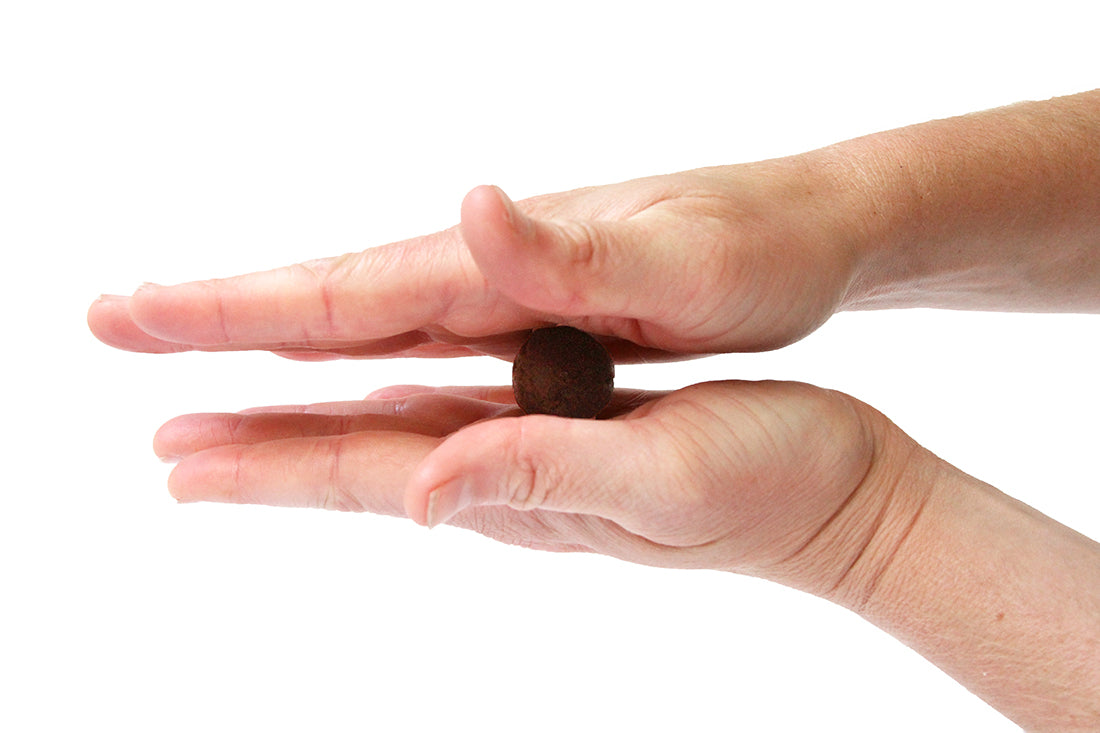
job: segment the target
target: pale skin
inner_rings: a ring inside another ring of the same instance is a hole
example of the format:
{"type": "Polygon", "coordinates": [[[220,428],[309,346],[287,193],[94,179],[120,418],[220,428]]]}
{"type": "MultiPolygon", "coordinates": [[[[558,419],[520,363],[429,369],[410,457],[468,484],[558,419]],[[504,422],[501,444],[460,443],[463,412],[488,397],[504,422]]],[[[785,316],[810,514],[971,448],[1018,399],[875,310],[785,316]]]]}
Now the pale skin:
{"type": "MultiPolygon", "coordinates": [[[[356,510],[406,516],[423,525],[461,525],[502,541],[548,550],[598,552],[642,564],[726,570],[768,578],[833,600],[893,634],[1029,731],[1100,730],[1100,545],[945,463],[918,445],[876,410],[846,395],[796,383],[720,381],[665,394],[620,391],[602,421],[519,415],[507,387],[461,388],[391,387],[355,402],[182,416],[164,425],[155,438],[156,453],[176,463],[168,487],[179,501],[221,501],[356,510]]],[[[709,353],[777,348],[803,337],[840,310],[917,307],[1100,313],[1100,90],[886,132],[785,159],[704,169],[545,196],[514,204],[496,187],[476,187],[463,202],[459,227],[367,251],[229,279],[141,288],[131,296],[103,296],[89,310],[89,324],[99,339],[118,348],[155,353],[260,349],[299,359],[513,354],[526,330],[548,323],[570,323],[602,336],[619,362],[689,357],[709,353]]]]}

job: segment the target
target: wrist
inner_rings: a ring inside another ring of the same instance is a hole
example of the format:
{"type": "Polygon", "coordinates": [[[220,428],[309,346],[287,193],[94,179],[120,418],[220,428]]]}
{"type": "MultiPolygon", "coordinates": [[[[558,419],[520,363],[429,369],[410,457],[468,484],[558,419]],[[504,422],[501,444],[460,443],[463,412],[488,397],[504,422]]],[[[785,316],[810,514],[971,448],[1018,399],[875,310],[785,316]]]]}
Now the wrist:
{"type": "Polygon", "coordinates": [[[794,170],[793,176],[802,186],[815,192],[812,224],[817,238],[847,274],[845,286],[837,304],[837,311],[882,307],[882,303],[897,304],[909,297],[928,269],[929,248],[912,246],[919,233],[914,218],[918,213],[914,200],[919,198],[910,179],[915,158],[921,153],[894,131],[843,142],[786,159],[794,170]]]}
{"type": "Polygon", "coordinates": [[[1012,720],[1030,730],[1095,730],[1100,723],[1100,545],[921,450],[909,454],[907,465],[891,465],[880,472],[889,481],[867,489],[888,492],[893,495],[872,537],[830,597],[905,643],[1012,720]]]}
{"type": "Polygon", "coordinates": [[[910,438],[882,414],[856,399],[845,396],[850,402],[862,426],[861,448],[846,447],[843,452],[865,454],[868,458],[843,502],[797,551],[766,571],[766,577],[859,612],[876,594],[879,583],[922,516],[941,464],[938,459],[910,438]]]}
{"type": "Polygon", "coordinates": [[[843,142],[808,154],[816,165],[830,172],[835,193],[831,206],[846,213],[841,232],[847,244],[851,264],[850,279],[838,310],[857,310],[918,304],[921,291],[934,276],[934,249],[938,244],[923,234],[920,218],[928,214],[920,209],[927,206],[924,194],[918,190],[914,180],[922,153],[918,145],[903,131],[889,131],[843,142]]]}

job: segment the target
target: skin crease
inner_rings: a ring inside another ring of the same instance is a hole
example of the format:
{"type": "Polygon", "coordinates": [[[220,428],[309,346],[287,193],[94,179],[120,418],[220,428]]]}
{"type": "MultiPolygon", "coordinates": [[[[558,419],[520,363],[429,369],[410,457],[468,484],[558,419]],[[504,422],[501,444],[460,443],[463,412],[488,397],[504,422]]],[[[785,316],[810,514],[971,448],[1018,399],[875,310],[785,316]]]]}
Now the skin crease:
{"type": "MultiPolygon", "coordinates": [[[[843,605],[898,637],[1028,731],[1100,730],[1100,546],[956,469],[917,445],[883,415],[852,397],[801,383],[731,381],[699,384],[668,394],[619,391],[599,421],[519,415],[508,388],[393,387],[356,402],[183,416],[163,425],[153,444],[158,454],[176,463],[168,487],[179,501],[225,501],[377,512],[466,527],[502,541],[543,550],[598,552],[642,564],[748,573],[799,588],[843,605]]],[[[838,310],[911,306],[1071,312],[1100,311],[1100,91],[888,131],[785,159],[697,170],[511,202],[497,187],[477,187],[463,201],[460,226],[406,242],[235,278],[138,289],[132,296],[104,296],[89,309],[89,326],[102,341],[119,348],[156,353],[264,349],[295,359],[492,355],[511,359],[528,329],[563,322],[599,335],[618,362],[643,361],[782,347],[813,331],[838,310]]]]}

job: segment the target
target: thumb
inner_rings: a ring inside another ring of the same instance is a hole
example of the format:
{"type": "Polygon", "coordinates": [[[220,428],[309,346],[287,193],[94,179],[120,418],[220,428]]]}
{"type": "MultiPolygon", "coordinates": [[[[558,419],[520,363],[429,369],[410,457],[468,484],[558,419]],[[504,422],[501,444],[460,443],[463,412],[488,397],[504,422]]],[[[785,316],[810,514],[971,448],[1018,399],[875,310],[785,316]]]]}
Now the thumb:
{"type": "Polygon", "coordinates": [[[588,514],[619,520],[637,500],[626,490],[640,487],[647,480],[634,454],[640,437],[630,421],[577,420],[543,415],[532,415],[479,422],[454,434],[428,455],[414,472],[406,488],[405,508],[410,519],[430,527],[445,523],[463,510],[478,506],[506,506],[518,510],[543,510],[588,514]]]}
{"type": "Polygon", "coordinates": [[[526,215],[499,189],[490,185],[473,189],[462,203],[461,232],[475,263],[490,283],[512,300],[534,310],[570,316],[602,315],[647,318],[659,315],[664,305],[677,302],[681,297],[670,290],[678,282],[691,282],[691,270],[684,271],[685,260],[692,257],[691,248],[682,246],[671,237],[664,236],[656,218],[637,217],[625,220],[539,220],[526,215]]]}

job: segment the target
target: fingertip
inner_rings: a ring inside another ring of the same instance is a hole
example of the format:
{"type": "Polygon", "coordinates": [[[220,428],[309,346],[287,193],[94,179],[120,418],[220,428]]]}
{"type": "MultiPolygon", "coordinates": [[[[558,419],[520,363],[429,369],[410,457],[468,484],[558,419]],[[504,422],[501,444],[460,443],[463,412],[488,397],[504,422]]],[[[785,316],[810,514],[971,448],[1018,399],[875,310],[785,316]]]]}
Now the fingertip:
{"type": "Polygon", "coordinates": [[[212,413],[196,413],[177,416],[167,421],[157,429],[152,442],[153,453],[163,462],[177,464],[184,459],[212,445],[225,442],[230,436],[226,435],[227,429],[223,421],[215,419],[222,416],[212,413]]]}
{"type": "Polygon", "coordinates": [[[167,488],[170,495],[179,503],[188,503],[210,501],[221,503],[251,503],[238,482],[241,456],[240,448],[236,446],[223,446],[199,451],[185,456],[172,468],[167,480],[167,488]]]}
{"type": "Polygon", "coordinates": [[[134,320],[131,313],[133,300],[132,296],[108,295],[102,295],[90,305],[86,315],[87,324],[92,334],[100,341],[109,346],[128,351],[147,353],[170,353],[189,350],[188,346],[159,339],[142,329],[134,320]]]}
{"type": "Polygon", "coordinates": [[[167,488],[169,495],[179,503],[192,503],[198,501],[192,490],[196,482],[195,460],[182,460],[174,466],[167,479],[167,488]]]}
{"type": "Polygon", "coordinates": [[[514,208],[500,189],[494,186],[482,185],[471,190],[463,200],[461,209],[460,228],[465,242],[479,267],[491,266],[496,259],[493,255],[507,245],[514,237],[514,208]]]}
{"type": "Polygon", "coordinates": [[[126,299],[122,296],[103,294],[91,303],[86,313],[86,322],[89,329],[99,340],[112,345],[107,340],[117,313],[126,309],[124,303],[126,299]]]}
{"type": "Polygon", "coordinates": [[[494,218],[499,219],[509,226],[513,223],[515,215],[515,208],[513,203],[500,187],[493,185],[479,185],[467,193],[462,204],[462,217],[464,221],[468,216],[494,218]]]}
{"type": "Polygon", "coordinates": [[[181,429],[186,430],[186,424],[189,416],[179,416],[169,420],[158,428],[153,437],[152,448],[155,455],[162,461],[179,463],[179,457],[174,461],[170,460],[175,456],[182,456],[181,445],[181,429]]]}

